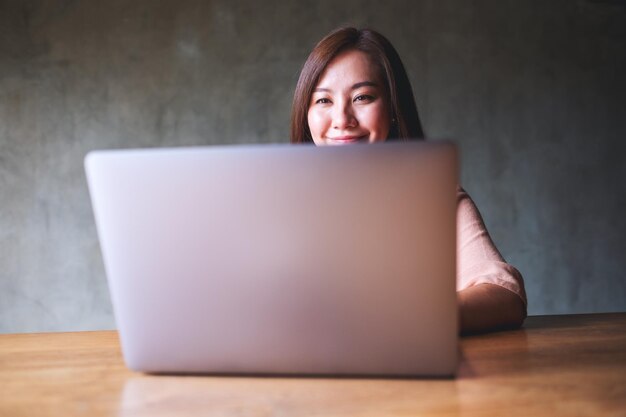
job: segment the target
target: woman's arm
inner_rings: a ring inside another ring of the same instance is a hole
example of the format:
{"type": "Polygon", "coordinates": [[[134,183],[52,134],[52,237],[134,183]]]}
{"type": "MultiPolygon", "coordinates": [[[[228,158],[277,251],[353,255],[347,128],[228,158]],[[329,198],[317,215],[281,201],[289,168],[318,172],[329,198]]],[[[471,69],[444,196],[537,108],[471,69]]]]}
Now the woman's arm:
{"type": "Polygon", "coordinates": [[[520,327],[526,316],[526,305],[518,295],[500,286],[492,284],[479,284],[462,290],[457,293],[459,308],[461,334],[468,334],[500,329],[507,329],[520,327]]]}
{"type": "Polygon", "coordinates": [[[457,232],[457,288],[460,316],[460,326],[462,334],[517,327],[521,325],[526,316],[526,296],[522,277],[518,270],[504,260],[495,246],[486,229],[482,217],[472,200],[460,187],[458,191],[457,232]]]}

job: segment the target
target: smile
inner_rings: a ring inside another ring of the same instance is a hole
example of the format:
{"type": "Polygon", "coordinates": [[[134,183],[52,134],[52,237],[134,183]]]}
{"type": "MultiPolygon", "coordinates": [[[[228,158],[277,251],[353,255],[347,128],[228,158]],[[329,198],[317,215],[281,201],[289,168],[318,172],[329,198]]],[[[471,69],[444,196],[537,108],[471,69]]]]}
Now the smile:
{"type": "Polygon", "coordinates": [[[344,144],[356,142],[360,140],[368,138],[367,137],[367,135],[358,136],[346,135],[348,136],[344,136],[328,138],[328,140],[337,143],[346,143],[344,144]]]}

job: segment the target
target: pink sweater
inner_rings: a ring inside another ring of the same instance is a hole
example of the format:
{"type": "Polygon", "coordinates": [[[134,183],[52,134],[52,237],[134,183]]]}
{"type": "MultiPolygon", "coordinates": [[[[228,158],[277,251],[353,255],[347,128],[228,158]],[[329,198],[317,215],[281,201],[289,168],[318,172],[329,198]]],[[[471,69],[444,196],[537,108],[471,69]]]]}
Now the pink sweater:
{"type": "Polygon", "coordinates": [[[457,291],[479,284],[488,283],[498,285],[516,294],[527,304],[523,278],[517,269],[506,263],[492,241],[476,206],[470,197],[460,186],[457,191],[457,291]]]}

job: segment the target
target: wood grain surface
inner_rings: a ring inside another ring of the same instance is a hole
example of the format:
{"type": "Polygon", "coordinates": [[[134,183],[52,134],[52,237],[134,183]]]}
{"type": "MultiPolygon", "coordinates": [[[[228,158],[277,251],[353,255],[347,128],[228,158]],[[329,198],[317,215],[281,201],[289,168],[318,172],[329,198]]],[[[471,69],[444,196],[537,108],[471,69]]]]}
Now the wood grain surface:
{"type": "Polygon", "coordinates": [[[461,338],[462,360],[457,379],[406,379],[286,377],[180,376],[146,375],[127,370],[122,361],[117,333],[113,331],[35,334],[0,334],[0,416],[65,416],[78,415],[101,416],[291,416],[547,416],[626,416],[626,313],[561,316],[540,316],[528,318],[523,329],[461,338]]]}

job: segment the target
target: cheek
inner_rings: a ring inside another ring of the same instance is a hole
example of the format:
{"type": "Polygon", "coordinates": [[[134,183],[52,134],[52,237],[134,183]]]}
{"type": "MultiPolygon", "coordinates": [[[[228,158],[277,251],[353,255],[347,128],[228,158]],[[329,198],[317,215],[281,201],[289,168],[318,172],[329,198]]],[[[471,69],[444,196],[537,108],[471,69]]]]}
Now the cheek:
{"type": "Polygon", "coordinates": [[[388,114],[384,106],[376,106],[367,109],[366,113],[362,114],[363,121],[367,123],[368,128],[372,131],[377,133],[378,136],[384,137],[388,134],[390,126],[390,122],[388,114]]]}
{"type": "Polygon", "coordinates": [[[311,133],[314,137],[322,131],[324,127],[326,121],[324,116],[321,112],[313,110],[309,110],[307,118],[308,123],[311,133]]]}

